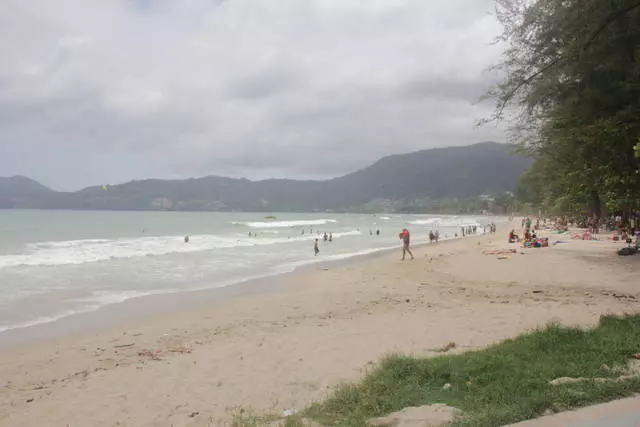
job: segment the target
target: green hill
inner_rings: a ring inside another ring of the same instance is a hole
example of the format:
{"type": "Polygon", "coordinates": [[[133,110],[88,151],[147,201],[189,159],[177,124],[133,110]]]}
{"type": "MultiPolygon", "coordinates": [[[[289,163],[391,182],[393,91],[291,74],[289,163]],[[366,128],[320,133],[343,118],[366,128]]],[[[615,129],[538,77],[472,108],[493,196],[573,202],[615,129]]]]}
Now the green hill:
{"type": "Polygon", "coordinates": [[[33,207],[59,209],[150,210],[269,211],[307,211],[322,210],[345,211],[401,210],[409,206],[425,206],[425,202],[454,198],[467,199],[483,194],[496,194],[512,190],[518,178],[531,164],[531,159],[513,155],[508,146],[492,142],[486,142],[464,147],[439,148],[385,157],[368,167],[338,178],[322,181],[311,181],[276,179],[254,181],[213,176],[183,180],[163,180],[151,179],[110,186],[106,190],[101,187],[91,187],[72,193],[54,193],[42,186],[43,193],[32,192],[20,193],[18,186],[13,189],[14,208],[33,207]]]}
{"type": "Polygon", "coordinates": [[[32,179],[22,176],[14,176],[12,177],[0,177],[0,209],[12,208],[19,206],[30,207],[31,204],[36,205],[41,204],[51,196],[57,194],[52,190],[32,179]]]}

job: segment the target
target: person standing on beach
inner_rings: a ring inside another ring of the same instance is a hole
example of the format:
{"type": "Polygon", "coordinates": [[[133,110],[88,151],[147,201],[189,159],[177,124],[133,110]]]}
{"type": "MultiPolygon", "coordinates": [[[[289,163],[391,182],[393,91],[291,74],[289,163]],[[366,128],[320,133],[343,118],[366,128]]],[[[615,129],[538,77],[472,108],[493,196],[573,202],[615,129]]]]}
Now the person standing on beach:
{"type": "Polygon", "coordinates": [[[317,256],[319,252],[319,248],[318,245],[319,239],[316,238],[314,242],[314,246],[313,251],[314,249],[314,256],[317,256]]]}
{"type": "Polygon", "coordinates": [[[437,229],[434,234],[435,243],[438,244],[439,240],[439,232],[437,229]]]}
{"type": "Polygon", "coordinates": [[[414,256],[411,251],[410,248],[410,235],[409,231],[405,227],[399,235],[399,237],[403,242],[402,255],[402,259],[404,262],[406,254],[407,252],[410,255],[412,260],[414,260],[414,256]]]}
{"type": "Polygon", "coordinates": [[[332,242],[332,232],[330,232],[329,235],[329,242],[332,242]]]}

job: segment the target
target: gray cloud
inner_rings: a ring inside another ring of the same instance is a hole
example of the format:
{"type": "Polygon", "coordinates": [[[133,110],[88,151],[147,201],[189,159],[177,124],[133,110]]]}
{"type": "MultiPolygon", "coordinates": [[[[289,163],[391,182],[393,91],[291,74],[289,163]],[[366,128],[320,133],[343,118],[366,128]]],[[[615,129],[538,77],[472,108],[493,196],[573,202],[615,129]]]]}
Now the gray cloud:
{"type": "Polygon", "coordinates": [[[473,128],[473,120],[487,115],[490,106],[475,103],[476,98],[494,78],[482,71],[499,58],[500,48],[490,45],[499,28],[492,15],[493,0],[263,0],[182,0],[116,0],[111,2],[6,0],[0,18],[0,149],[0,175],[26,174],[62,190],[148,177],[176,178],[212,174],[258,178],[278,177],[323,178],[344,174],[392,153],[503,138],[501,128],[473,128]]]}

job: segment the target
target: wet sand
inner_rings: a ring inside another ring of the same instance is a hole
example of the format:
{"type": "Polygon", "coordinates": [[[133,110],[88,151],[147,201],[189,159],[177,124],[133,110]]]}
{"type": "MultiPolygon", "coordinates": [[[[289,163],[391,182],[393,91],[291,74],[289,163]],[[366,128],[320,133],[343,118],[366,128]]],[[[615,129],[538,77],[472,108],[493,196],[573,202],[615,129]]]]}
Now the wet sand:
{"type": "Polygon", "coordinates": [[[394,351],[424,356],[437,355],[436,349],[455,341],[455,352],[479,348],[555,320],[574,325],[593,325],[602,314],[640,311],[640,293],[637,275],[640,256],[618,257],[614,252],[621,244],[607,241],[578,241],[553,235],[551,239],[569,242],[548,248],[524,249],[505,243],[506,228],[497,236],[474,237],[415,249],[416,261],[399,262],[399,251],[360,259],[349,264],[324,265],[275,278],[268,292],[231,292],[223,298],[176,299],[161,309],[164,315],[124,316],[120,322],[95,323],[89,329],[3,346],[0,356],[0,426],[192,426],[229,425],[230,417],[241,408],[279,413],[284,409],[301,409],[314,400],[324,398],[339,382],[357,379],[381,357],[394,351]],[[518,251],[501,259],[482,251],[517,247],[518,251]]]}

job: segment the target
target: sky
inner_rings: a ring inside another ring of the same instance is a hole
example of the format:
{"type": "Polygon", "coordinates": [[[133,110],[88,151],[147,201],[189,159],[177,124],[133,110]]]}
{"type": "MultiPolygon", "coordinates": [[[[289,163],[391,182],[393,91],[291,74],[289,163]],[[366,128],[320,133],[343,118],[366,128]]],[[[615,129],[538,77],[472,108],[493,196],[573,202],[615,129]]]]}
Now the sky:
{"type": "Polygon", "coordinates": [[[3,0],[0,23],[0,176],[26,175],[58,190],[74,190],[90,185],[112,184],[143,178],[181,178],[216,175],[254,179],[277,178],[323,179],[350,173],[386,155],[437,147],[467,145],[484,140],[504,141],[503,129],[492,125],[476,128],[473,121],[488,116],[494,107],[477,99],[497,78],[486,69],[500,60],[502,47],[492,43],[501,29],[493,16],[493,0],[43,0],[3,0]]]}

